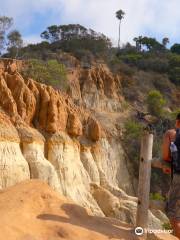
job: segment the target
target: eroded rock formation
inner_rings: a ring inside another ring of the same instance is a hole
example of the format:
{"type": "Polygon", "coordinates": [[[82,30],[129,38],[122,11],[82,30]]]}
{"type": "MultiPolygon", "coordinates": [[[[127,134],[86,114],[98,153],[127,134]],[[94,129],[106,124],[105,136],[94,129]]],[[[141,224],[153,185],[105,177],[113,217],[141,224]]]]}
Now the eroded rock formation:
{"type": "MultiPolygon", "coordinates": [[[[11,61],[10,63],[6,62],[0,62],[0,187],[5,188],[23,180],[33,178],[37,178],[45,181],[54,189],[58,192],[72,199],[83,206],[90,208],[95,215],[104,216],[113,216],[130,223],[134,223],[136,206],[136,198],[128,195],[135,195],[135,188],[136,184],[133,177],[133,169],[127,158],[120,141],[121,135],[121,128],[120,123],[125,113],[123,111],[123,98],[121,95],[121,88],[120,79],[112,74],[105,65],[101,65],[88,70],[81,69],[78,67],[71,72],[69,77],[71,97],[68,95],[50,87],[30,79],[23,79],[18,70],[17,64],[11,61]]],[[[152,214],[150,214],[150,224],[155,228],[159,228],[161,221],[152,214]]]]}

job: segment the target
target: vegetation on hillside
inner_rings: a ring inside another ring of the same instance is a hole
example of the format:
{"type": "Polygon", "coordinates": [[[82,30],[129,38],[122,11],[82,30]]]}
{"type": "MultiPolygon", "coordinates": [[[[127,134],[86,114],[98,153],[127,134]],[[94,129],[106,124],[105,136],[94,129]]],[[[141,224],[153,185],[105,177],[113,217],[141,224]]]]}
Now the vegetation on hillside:
{"type": "Polygon", "coordinates": [[[149,92],[146,100],[147,106],[147,110],[148,108],[149,113],[157,117],[161,117],[163,112],[163,108],[166,102],[165,101],[165,100],[160,92],[156,90],[153,90],[149,92]]]}
{"type": "Polygon", "coordinates": [[[78,24],[71,24],[67,25],[61,25],[59,26],[55,25],[48,27],[45,31],[40,34],[43,40],[40,44],[31,44],[26,47],[21,49],[21,56],[26,59],[31,57],[35,58],[39,58],[44,60],[48,59],[49,55],[53,53],[57,53],[59,50],[70,53],[80,60],[83,60],[84,58],[90,62],[94,60],[94,58],[105,58],[110,50],[112,45],[110,39],[103,34],[95,32],[94,30],[86,28],[78,24]]]}
{"type": "Polygon", "coordinates": [[[124,149],[125,149],[129,159],[130,159],[133,166],[135,176],[138,177],[139,171],[139,161],[140,151],[141,135],[143,130],[143,126],[136,120],[127,120],[125,124],[125,131],[123,143],[124,149]]]}
{"type": "Polygon", "coordinates": [[[22,72],[22,76],[23,75],[25,79],[30,78],[34,79],[39,82],[43,83],[47,85],[51,85],[56,88],[59,89],[63,90],[67,90],[68,85],[67,80],[66,73],[66,69],[64,65],[60,63],[59,63],[55,60],[50,60],[46,61],[34,59],[30,59],[24,68],[22,72]]]}

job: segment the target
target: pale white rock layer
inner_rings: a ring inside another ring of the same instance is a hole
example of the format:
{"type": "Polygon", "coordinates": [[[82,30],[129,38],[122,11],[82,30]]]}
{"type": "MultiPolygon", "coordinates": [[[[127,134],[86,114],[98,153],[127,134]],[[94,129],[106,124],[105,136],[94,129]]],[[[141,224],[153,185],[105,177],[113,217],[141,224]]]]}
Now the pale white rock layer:
{"type": "Polygon", "coordinates": [[[31,143],[23,143],[23,154],[26,160],[28,161],[30,169],[31,178],[35,178],[43,180],[49,184],[53,189],[62,194],[60,183],[55,169],[53,165],[44,157],[44,144],[36,143],[37,142],[33,142],[31,143]]]}
{"type": "Polygon", "coordinates": [[[129,166],[122,147],[120,143],[115,140],[112,139],[110,143],[107,138],[102,138],[100,141],[98,152],[96,149],[92,151],[95,162],[96,161],[98,168],[102,170],[104,173],[109,183],[114,186],[122,189],[130,195],[135,195],[134,187],[133,185],[132,178],[129,166]]]}
{"type": "Polygon", "coordinates": [[[99,110],[100,111],[104,111],[115,112],[122,111],[122,104],[117,100],[111,99],[107,97],[103,94],[99,93],[99,92],[96,88],[96,86],[91,86],[91,88],[84,91],[83,92],[83,103],[86,108],[99,110]]]}
{"type": "Polygon", "coordinates": [[[90,178],[91,182],[98,184],[100,184],[100,177],[97,165],[92,155],[90,147],[82,147],[81,152],[81,160],[82,162],[84,167],[88,173],[90,178]]]}
{"type": "Polygon", "coordinates": [[[61,184],[63,194],[68,197],[72,199],[83,206],[90,208],[94,213],[99,215],[103,215],[95,200],[93,198],[90,192],[90,184],[91,180],[80,159],[80,144],[76,140],[72,140],[66,133],[62,132],[57,134],[52,137],[54,138],[49,140],[48,149],[48,160],[52,163],[56,170],[61,184]]]}
{"type": "Polygon", "coordinates": [[[30,179],[30,173],[28,164],[22,154],[19,143],[15,142],[7,141],[4,141],[0,142],[0,186],[1,188],[5,188],[13,185],[24,180],[30,179]]]}

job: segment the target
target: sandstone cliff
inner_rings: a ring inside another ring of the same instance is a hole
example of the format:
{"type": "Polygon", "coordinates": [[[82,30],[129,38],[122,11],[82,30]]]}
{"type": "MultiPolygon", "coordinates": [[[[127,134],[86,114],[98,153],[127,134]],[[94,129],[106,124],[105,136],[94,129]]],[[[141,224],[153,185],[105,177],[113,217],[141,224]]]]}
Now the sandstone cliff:
{"type": "MultiPolygon", "coordinates": [[[[123,98],[121,94],[121,89],[120,78],[112,74],[105,65],[101,65],[85,70],[78,66],[69,73],[69,78],[70,86],[69,95],[45,85],[37,82],[31,79],[24,79],[18,71],[17,63],[5,61],[0,63],[0,183],[0,187],[5,188],[27,179],[36,178],[46,181],[54,190],[70,198],[80,205],[87,207],[96,215],[115,217],[123,221],[134,224],[135,220],[136,204],[136,197],[130,197],[135,195],[135,187],[137,183],[134,179],[132,166],[128,160],[120,141],[122,132],[122,128],[121,124],[128,113],[123,109],[123,98]]],[[[149,215],[149,226],[155,228],[162,228],[162,222],[150,212],[149,215]]]]}

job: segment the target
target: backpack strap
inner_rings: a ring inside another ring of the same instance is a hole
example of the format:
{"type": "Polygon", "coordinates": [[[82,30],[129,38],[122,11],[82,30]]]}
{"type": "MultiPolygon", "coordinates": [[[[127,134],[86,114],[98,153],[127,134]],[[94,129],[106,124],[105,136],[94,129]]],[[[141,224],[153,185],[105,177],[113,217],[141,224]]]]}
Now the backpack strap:
{"type": "Polygon", "coordinates": [[[171,183],[172,183],[174,175],[174,172],[172,160],[171,161],[171,183]]]}
{"type": "MultiPolygon", "coordinates": [[[[176,131],[176,137],[174,141],[175,145],[180,135],[180,128],[177,128],[176,131]]],[[[174,172],[173,163],[173,159],[171,159],[171,182],[173,179],[174,172]]]]}
{"type": "MultiPolygon", "coordinates": [[[[172,183],[174,175],[173,161],[172,157],[171,159],[171,183],[172,183]]],[[[179,133],[178,130],[180,130],[180,129],[176,129],[176,137],[174,141],[175,142],[176,142],[177,134],[179,133]]],[[[171,143],[172,141],[172,140],[169,135],[169,139],[171,143]]]]}

